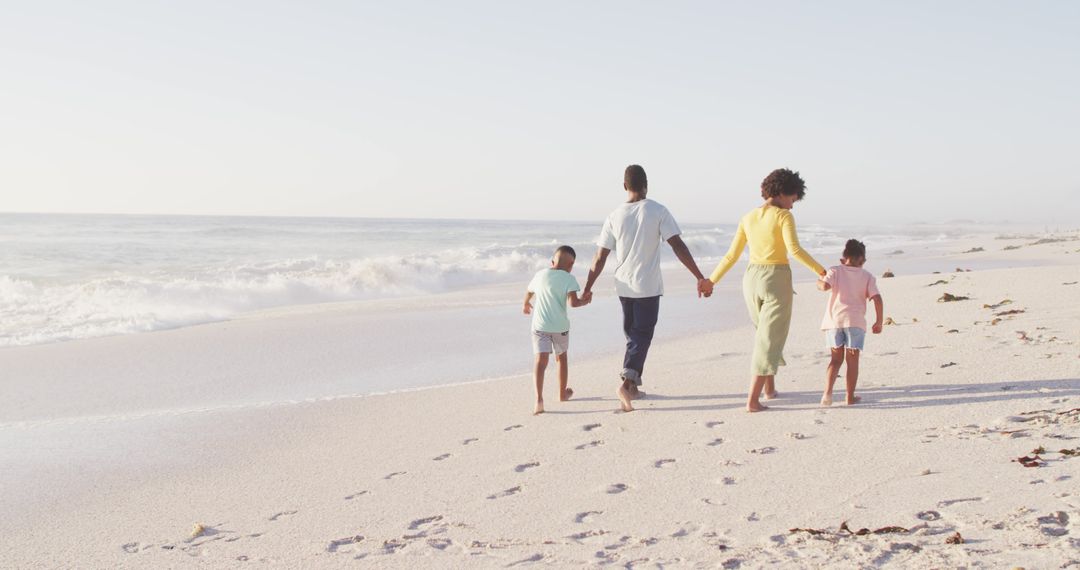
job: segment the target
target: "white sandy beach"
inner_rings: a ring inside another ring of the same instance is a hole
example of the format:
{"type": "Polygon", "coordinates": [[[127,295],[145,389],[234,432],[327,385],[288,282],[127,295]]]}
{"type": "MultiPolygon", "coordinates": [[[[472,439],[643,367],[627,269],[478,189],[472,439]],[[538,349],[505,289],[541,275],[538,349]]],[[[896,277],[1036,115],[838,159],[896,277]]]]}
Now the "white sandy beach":
{"type": "MultiPolygon", "coordinates": [[[[0,457],[0,568],[360,567],[765,567],[987,567],[1061,568],[1080,565],[1080,460],[1058,450],[1080,450],[1080,241],[1072,232],[1057,242],[1034,245],[1032,237],[964,243],[986,251],[950,256],[954,266],[1014,266],[965,272],[905,274],[879,281],[892,325],[866,341],[858,406],[819,407],[826,358],[819,326],[824,299],[808,280],[798,283],[794,322],[771,411],[754,415],[743,412],[752,331],[728,277],[728,292],[700,304],[704,332],[654,343],[645,372],[647,397],[633,414],[615,413],[619,346],[570,363],[575,400],[560,404],[549,390],[546,415],[532,417],[528,343],[522,334],[520,375],[482,382],[364,397],[309,398],[297,387],[337,374],[366,373],[362,356],[349,359],[349,329],[366,339],[379,319],[332,306],[283,311],[184,329],[0,350],[0,457]],[[244,405],[242,395],[266,389],[265,404],[244,405]],[[1015,461],[1044,447],[1034,468],[1015,461]],[[938,303],[945,292],[971,299],[938,303]]],[[[412,333],[405,322],[379,348],[422,363],[425,347],[400,346],[412,333]]],[[[873,258],[871,270],[880,275],[890,261],[873,258]]]]}

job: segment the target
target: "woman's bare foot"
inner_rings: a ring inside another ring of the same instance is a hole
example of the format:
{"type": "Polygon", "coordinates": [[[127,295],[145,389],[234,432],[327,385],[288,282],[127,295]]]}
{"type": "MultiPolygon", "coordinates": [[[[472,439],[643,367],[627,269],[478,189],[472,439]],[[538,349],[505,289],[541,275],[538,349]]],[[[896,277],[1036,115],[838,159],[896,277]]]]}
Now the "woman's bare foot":
{"type": "Polygon", "coordinates": [[[565,401],[563,402],[570,400],[574,393],[572,389],[568,387],[563,393],[560,397],[560,401],[565,401]]]}
{"type": "Polygon", "coordinates": [[[538,400],[536,404],[534,410],[533,415],[539,415],[543,413],[544,413],[544,404],[542,400],[538,400]]]}
{"type": "Polygon", "coordinates": [[[831,406],[833,402],[831,394],[826,394],[822,396],[821,402],[821,406],[826,407],[831,406]]]}
{"type": "Polygon", "coordinates": [[[748,403],[747,408],[747,413],[753,413],[768,410],[768,407],[763,405],[759,403],[751,404],[748,403]]]}
{"type": "Polygon", "coordinates": [[[628,389],[623,385],[621,385],[617,390],[617,395],[620,401],[622,412],[630,412],[634,410],[631,404],[631,395],[628,389]]]}
{"type": "Polygon", "coordinates": [[[850,406],[859,403],[861,400],[861,396],[854,396],[846,399],[846,405],[850,406]]]}

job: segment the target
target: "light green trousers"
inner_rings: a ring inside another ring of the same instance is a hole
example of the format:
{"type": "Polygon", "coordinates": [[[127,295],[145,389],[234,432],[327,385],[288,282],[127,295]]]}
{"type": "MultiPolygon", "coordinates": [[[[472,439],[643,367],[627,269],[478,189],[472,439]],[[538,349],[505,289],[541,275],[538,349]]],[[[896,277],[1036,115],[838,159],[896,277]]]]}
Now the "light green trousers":
{"type": "Polygon", "coordinates": [[[743,293],[750,317],[756,329],[751,368],[752,375],[768,376],[776,374],[780,366],[786,365],[782,355],[789,331],[792,314],[793,294],[792,275],[790,265],[766,265],[750,264],[743,279],[743,293]]]}

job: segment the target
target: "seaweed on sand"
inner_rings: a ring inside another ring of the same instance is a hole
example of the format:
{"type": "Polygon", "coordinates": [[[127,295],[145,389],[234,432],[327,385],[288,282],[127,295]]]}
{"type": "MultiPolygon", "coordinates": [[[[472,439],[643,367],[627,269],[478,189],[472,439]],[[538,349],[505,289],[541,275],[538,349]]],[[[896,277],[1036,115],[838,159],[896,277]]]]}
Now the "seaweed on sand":
{"type": "Polygon", "coordinates": [[[952,302],[968,300],[970,299],[970,297],[964,296],[954,295],[947,292],[942,295],[938,300],[938,302],[952,302]]]}

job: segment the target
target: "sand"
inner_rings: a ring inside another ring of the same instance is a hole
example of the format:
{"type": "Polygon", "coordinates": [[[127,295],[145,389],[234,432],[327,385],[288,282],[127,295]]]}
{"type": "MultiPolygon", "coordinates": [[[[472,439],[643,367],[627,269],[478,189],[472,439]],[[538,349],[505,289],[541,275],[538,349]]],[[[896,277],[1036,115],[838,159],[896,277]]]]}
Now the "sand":
{"type": "MultiPolygon", "coordinates": [[[[827,357],[818,327],[825,299],[810,283],[799,283],[792,334],[771,410],[753,415],[744,411],[751,333],[748,321],[654,344],[645,373],[647,396],[633,413],[616,412],[617,352],[570,363],[575,400],[560,404],[551,389],[545,415],[533,417],[527,345],[519,375],[485,382],[374,396],[115,414],[84,403],[109,386],[85,387],[82,397],[66,399],[61,389],[42,402],[14,390],[12,375],[1,380],[7,399],[0,422],[0,452],[3,456],[0,567],[377,567],[382,568],[564,566],[677,567],[1063,567],[1080,565],[1080,459],[1057,452],[1080,446],[1080,241],[1032,244],[1032,240],[977,241],[984,251],[956,256],[957,264],[981,257],[1016,261],[1017,268],[905,275],[879,281],[893,325],[867,340],[860,382],[861,405],[819,407],[827,357]],[[1018,267],[1033,256],[1056,260],[1040,267],[1018,267]],[[1032,468],[1016,460],[1044,447],[1032,468]],[[944,292],[971,299],[940,304],[944,292]],[[79,415],[56,413],[53,409],[82,409],[79,415]]],[[[139,351],[144,360],[177,338],[219,343],[226,369],[233,350],[273,364],[275,351],[250,349],[260,337],[240,324],[211,327],[4,351],[0,357],[8,371],[63,367],[76,385],[78,364],[119,358],[114,351],[139,351]]],[[[722,313],[723,297],[702,302],[702,320],[722,313]]],[[[136,385],[129,367],[116,364],[120,385],[136,385]]],[[[182,396],[182,363],[169,362],[182,396]]],[[[275,383],[272,364],[259,369],[275,383]]],[[[317,360],[319,342],[312,342],[309,357],[317,360]]]]}

